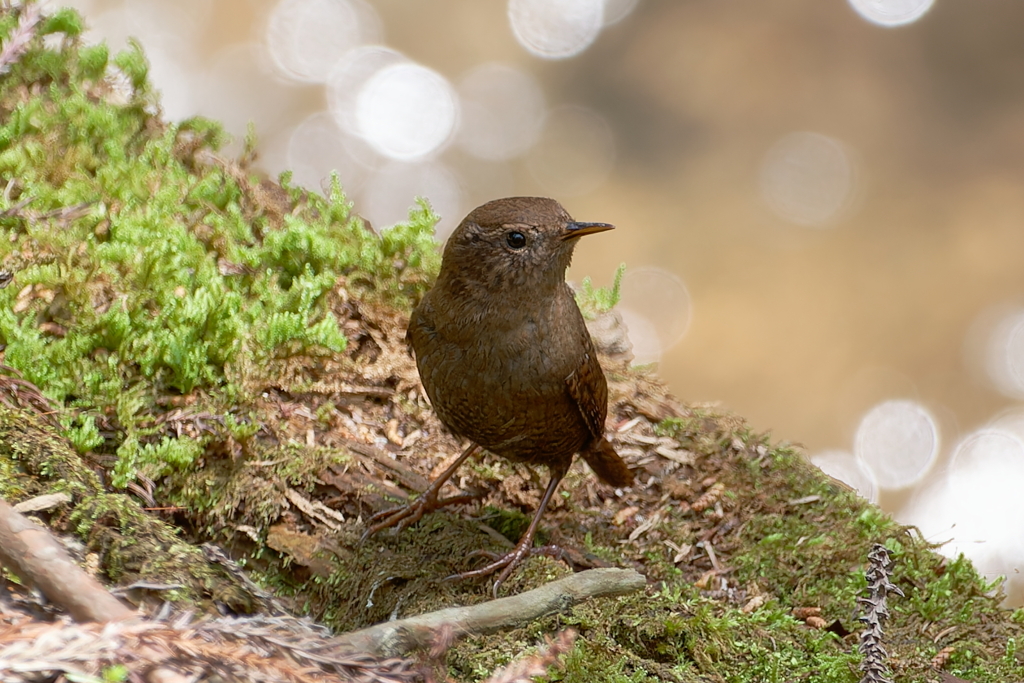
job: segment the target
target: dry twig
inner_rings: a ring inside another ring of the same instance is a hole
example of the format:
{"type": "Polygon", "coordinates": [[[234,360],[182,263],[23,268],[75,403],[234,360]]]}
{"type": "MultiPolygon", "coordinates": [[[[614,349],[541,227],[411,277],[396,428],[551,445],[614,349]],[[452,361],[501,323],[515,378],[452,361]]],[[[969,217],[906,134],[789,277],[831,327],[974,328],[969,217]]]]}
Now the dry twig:
{"type": "Polygon", "coordinates": [[[295,683],[329,682],[346,683],[411,683],[425,679],[412,660],[382,659],[363,654],[339,654],[325,629],[318,629],[307,621],[290,618],[257,618],[223,619],[190,625],[185,617],[172,624],[139,620],[111,623],[107,625],[30,622],[27,617],[0,620],[0,679],[7,683],[39,683],[61,679],[61,674],[96,679],[112,664],[124,666],[130,674],[129,680],[146,680],[155,683],[185,683],[198,680],[218,679],[226,682],[295,683]]]}
{"type": "Polygon", "coordinates": [[[397,656],[418,648],[429,648],[442,627],[450,627],[456,635],[483,634],[514,627],[535,619],[562,611],[579,602],[594,597],[624,595],[641,589],[647,584],[644,576],[631,569],[599,568],[578,573],[523,593],[472,606],[451,608],[395,621],[387,622],[340,636],[338,641],[345,642],[352,651],[371,653],[382,656],[397,656]]]}
{"type": "Polygon", "coordinates": [[[0,403],[14,409],[28,410],[45,418],[50,424],[57,426],[57,422],[54,416],[57,410],[51,401],[45,397],[36,385],[24,379],[19,371],[6,365],[0,364],[0,403]]]}
{"type": "Polygon", "coordinates": [[[886,664],[888,654],[882,645],[884,621],[890,616],[886,604],[888,592],[904,597],[903,592],[890,581],[890,571],[893,563],[885,546],[875,543],[868,555],[870,566],[866,574],[868,585],[868,596],[857,600],[865,609],[865,615],[858,618],[869,627],[861,633],[859,651],[865,656],[860,667],[864,674],[859,683],[891,683],[886,664]]]}
{"type": "Polygon", "coordinates": [[[576,632],[570,628],[559,633],[553,638],[548,638],[546,643],[535,655],[519,658],[507,666],[493,673],[484,683],[532,683],[534,677],[545,675],[551,667],[558,664],[558,658],[570,650],[576,638],[576,632]]]}
{"type": "Polygon", "coordinates": [[[92,577],[79,567],[48,531],[17,512],[4,500],[0,498],[0,563],[22,579],[39,588],[48,600],[64,608],[78,621],[116,621],[134,617],[134,612],[122,604],[92,577]]]}
{"type": "Polygon", "coordinates": [[[34,2],[25,2],[22,6],[18,24],[13,30],[0,53],[0,74],[5,74],[27,49],[35,33],[35,28],[41,17],[40,7],[34,2]]]}
{"type": "MultiPolygon", "coordinates": [[[[124,665],[132,674],[158,675],[164,683],[185,681],[213,674],[226,681],[262,681],[270,683],[305,683],[311,681],[357,681],[361,683],[410,683],[427,677],[414,661],[397,657],[415,647],[435,645],[429,656],[436,660],[458,635],[489,632],[557,611],[589,596],[626,594],[645,585],[644,577],[631,570],[597,569],[577,574],[520,595],[466,608],[445,610],[336,637],[307,620],[284,617],[227,618],[191,624],[187,614],[170,623],[136,620],[105,624],[33,623],[26,617],[7,614],[0,622],[0,680],[25,683],[53,680],[55,674],[97,675],[113,663],[124,665]]],[[[523,683],[546,672],[571,646],[576,634],[564,631],[533,656],[521,660],[494,674],[490,683],[523,683]]]]}

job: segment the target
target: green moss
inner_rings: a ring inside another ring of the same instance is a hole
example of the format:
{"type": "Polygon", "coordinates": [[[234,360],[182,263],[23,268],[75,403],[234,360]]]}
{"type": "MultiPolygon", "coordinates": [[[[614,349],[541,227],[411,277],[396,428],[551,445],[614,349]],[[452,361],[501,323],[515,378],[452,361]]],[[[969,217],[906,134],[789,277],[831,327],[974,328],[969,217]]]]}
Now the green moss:
{"type": "Polygon", "coordinates": [[[81,16],[74,10],[67,8],[57,10],[54,14],[46,16],[41,23],[39,30],[40,35],[46,35],[56,33],[63,33],[70,37],[75,37],[82,33],[84,26],[81,16]]]}
{"type": "Polygon", "coordinates": [[[106,683],[120,683],[129,679],[130,671],[125,665],[118,664],[105,667],[102,672],[102,680],[106,683]]]}
{"type": "Polygon", "coordinates": [[[626,267],[624,263],[617,267],[612,286],[608,288],[594,287],[589,276],[585,277],[575,292],[575,297],[578,305],[585,318],[591,319],[612,309],[619,301],[620,297],[621,283],[626,267]]]}
{"type": "Polygon", "coordinates": [[[82,76],[86,79],[96,80],[102,78],[109,62],[109,50],[105,43],[92,46],[82,47],[79,53],[79,65],[82,76]]]}
{"type": "Polygon", "coordinates": [[[129,80],[135,90],[140,92],[148,88],[148,81],[149,65],[143,53],[141,45],[136,40],[130,40],[128,48],[115,56],[114,62],[121,71],[129,80]]]}
{"type": "Polygon", "coordinates": [[[141,445],[130,436],[122,445],[118,452],[118,459],[114,469],[112,483],[119,488],[125,487],[139,468],[147,466],[146,475],[152,478],[160,478],[174,469],[189,469],[203,453],[207,439],[199,439],[163,437],[160,441],[141,445]]]}
{"type": "Polygon", "coordinates": [[[569,614],[500,636],[468,639],[449,659],[450,673],[466,681],[507,663],[512,656],[535,645],[542,633],[570,626],[580,633],[575,648],[564,660],[564,668],[550,672],[548,680],[581,683],[596,681],[725,681],[733,683],[811,680],[833,683],[854,683],[860,678],[857,668],[860,656],[831,632],[811,629],[796,620],[776,604],[770,603],[752,614],[703,597],[693,587],[677,588],[578,606],[569,614]]]}
{"type": "Polygon", "coordinates": [[[182,540],[177,529],[147,513],[128,495],[105,493],[99,479],[49,426],[29,414],[0,406],[0,496],[14,503],[29,497],[46,493],[63,492],[71,495],[71,502],[53,514],[51,524],[61,531],[74,533],[82,539],[90,551],[97,553],[107,579],[126,584],[138,581],[181,585],[181,589],[160,595],[164,599],[200,605],[214,599],[244,612],[253,608],[252,599],[204,560],[201,550],[182,540]]]}
{"type": "MultiPolygon", "coordinates": [[[[574,650],[564,660],[565,668],[550,674],[550,680],[568,681],[617,680],[723,681],[727,682],[807,680],[852,683],[861,679],[856,635],[842,637],[799,621],[791,615],[794,607],[817,607],[826,624],[855,633],[859,631],[857,599],[864,595],[866,553],[872,542],[883,539],[896,561],[893,580],[908,596],[890,599],[886,643],[896,680],[925,681],[935,677],[929,662],[946,643],[955,646],[946,670],[971,681],[1020,680],[1024,667],[1016,653],[1013,618],[999,607],[998,585],[984,581],[965,558],[947,561],[936,555],[931,546],[816,470],[788,445],[771,447],[763,437],[702,411],[690,415],[661,424],[661,431],[691,445],[698,457],[696,473],[712,473],[724,488],[721,513],[710,509],[697,513],[670,507],[658,528],[678,542],[693,543],[721,527],[736,515],[742,520],[735,543],[726,536],[715,541],[730,591],[705,591],[693,584],[702,570],[672,564],[654,543],[643,549],[641,563],[652,587],[645,594],[581,605],[549,622],[498,636],[467,640],[449,658],[450,673],[460,680],[474,679],[538,644],[539,634],[571,625],[581,633],[574,650]],[[742,609],[752,595],[762,596],[756,609],[742,609]],[[936,634],[947,634],[939,644],[930,639],[936,634]]],[[[594,555],[622,563],[622,548],[603,533],[587,534],[584,546],[594,555]]],[[[719,585],[713,573],[709,588],[719,585]]]]}
{"type": "MultiPolygon", "coordinates": [[[[520,511],[493,507],[486,507],[482,515],[482,521],[513,543],[517,542],[526,531],[532,519],[532,514],[527,514],[520,511]]],[[[539,539],[543,545],[543,537],[539,539]]]]}
{"type": "Polygon", "coordinates": [[[170,466],[186,466],[198,456],[198,446],[163,441],[141,424],[163,396],[204,392],[210,410],[240,395],[226,372],[232,365],[259,368],[268,360],[296,354],[325,356],[343,351],[348,343],[329,310],[331,296],[341,286],[406,307],[423,292],[439,261],[431,230],[437,218],[423,201],[407,222],[378,235],[364,228],[334,177],[327,198],[284,185],[290,208],[264,200],[261,182],[241,168],[209,161],[226,136],[215,123],[197,119],[175,126],[165,125],[150,113],[155,109],[147,81],[148,63],[136,43],[111,58],[105,46],[80,46],[81,17],[65,9],[45,19],[41,33],[65,33],[65,41],[48,48],[37,35],[28,51],[0,81],[0,176],[14,179],[0,203],[0,265],[15,272],[15,285],[0,290],[0,338],[5,360],[52,399],[75,409],[80,415],[64,421],[77,448],[118,454],[117,485],[130,483],[141,465],[168,456],[170,466]],[[102,79],[110,62],[132,85],[127,103],[111,95],[113,84],[102,79]],[[98,442],[95,423],[102,418],[113,432],[107,443],[98,442]]]}
{"type": "Polygon", "coordinates": [[[69,450],[66,443],[41,419],[24,412],[12,409],[0,404],[0,485],[0,496],[15,501],[41,493],[56,492],[66,493],[77,499],[95,494],[101,490],[100,479],[69,450]],[[49,480],[43,484],[39,479],[49,480]]]}
{"type": "Polygon", "coordinates": [[[72,445],[79,453],[85,453],[90,451],[103,443],[103,438],[98,429],[93,415],[80,415],[69,418],[65,427],[65,434],[72,445]]]}

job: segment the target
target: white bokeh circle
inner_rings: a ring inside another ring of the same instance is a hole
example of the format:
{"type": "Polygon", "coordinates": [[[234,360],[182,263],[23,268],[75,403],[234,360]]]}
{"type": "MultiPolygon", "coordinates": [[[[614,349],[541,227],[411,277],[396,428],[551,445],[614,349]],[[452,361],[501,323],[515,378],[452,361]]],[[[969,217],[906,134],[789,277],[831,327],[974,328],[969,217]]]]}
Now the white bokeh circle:
{"type": "Polygon", "coordinates": [[[848,0],[852,8],[863,18],[869,22],[884,27],[894,27],[909,24],[917,21],[926,14],[933,4],[935,0],[848,0]]]}
{"type": "Polygon", "coordinates": [[[856,432],[854,450],[856,457],[864,462],[875,475],[880,487],[888,489],[904,488],[920,480],[935,460],[939,446],[939,435],[936,421],[929,411],[915,401],[898,399],[885,401],[875,406],[864,415],[856,432]]]}
{"type": "Polygon", "coordinates": [[[359,207],[362,215],[369,220],[377,232],[408,219],[409,210],[414,206],[416,197],[425,197],[441,219],[434,231],[440,241],[457,225],[463,211],[461,183],[456,173],[446,165],[436,161],[423,161],[414,163],[392,162],[370,175],[360,195],[359,207]]]}
{"type": "Polygon", "coordinates": [[[831,449],[816,453],[810,457],[810,462],[828,475],[843,482],[857,491],[859,495],[870,502],[878,502],[878,488],[874,473],[867,465],[848,451],[835,449],[831,449]]]}
{"type": "Polygon", "coordinates": [[[357,96],[354,110],[356,127],[363,138],[382,155],[396,160],[411,161],[423,158],[442,149],[451,138],[458,124],[459,116],[457,97],[449,82],[437,72],[421,65],[410,62],[402,62],[380,69],[365,82],[357,96]]]}
{"type": "Polygon", "coordinates": [[[849,203],[854,191],[855,169],[851,156],[844,145],[833,138],[812,132],[795,132],[782,137],[767,152],[761,165],[760,186],[763,198],[775,213],[789,222],[808,227],[825,227],[831,225],[849,203]]]}
{"type": "Polygon", "coordinates": [[[379,32],[379,21],[373,8],[359,0],[280,0],[271,12],[266,28],[266,43],[275,64],[281,73],[289,78],[300,82],[313,83],[324,83],[332,68],[346,53],[361,44],[374,40],[379,32]]]}
{"type": "Polygon", "coordinates": [[[689,329],[692,311],[691,297],[682,279],[668,270],[654,266],[643,266],[636,268],[627,268],[621,282],[620,299],[617,309],[621,314],[632,344],[635,362],[641,364],[656,362],[660,360],[663,353],[679,342],[689,329]]]}
{"type": "Polygon", "coordinates": [[[580,53],[592,44],[600,33],[604,20],[604,0],[508,0],[508,15],[513,34],[519,43],[532,54],[547,59],[558,59],[570,57],[580,53]]]}
{"type": "Polygon", "coordinates": [[[496,63],[485,63],[474,68],[463,78],[458,87],[461,100],[462,122],[458,137],[458,146],[474,157],[491,161],[505,161],[524,154],[537,140],[543,127],[546,107],[544,95],[539,83],[528,73],[510,66],[496,63]]]}

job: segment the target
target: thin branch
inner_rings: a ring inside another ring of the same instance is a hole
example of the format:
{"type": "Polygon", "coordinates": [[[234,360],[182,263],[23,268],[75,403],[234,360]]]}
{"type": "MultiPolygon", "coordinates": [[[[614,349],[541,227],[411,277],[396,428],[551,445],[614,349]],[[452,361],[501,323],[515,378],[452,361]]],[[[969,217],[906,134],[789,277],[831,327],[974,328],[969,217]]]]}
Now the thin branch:
{"type": "Polygon", "coordinates": [[[339,636],[336,642],[342,647],[349,647],[352,651],[374,654],[378,656],[395,657],[418,648],[429,648],[442,629],[449,629],[458,637],[473,634],[484,634],[515,627],[536,619],[566,610],[575,604],[591,598],[625,595],[642,589],[646,584],[645,577],[632,569],[599,568],[581,572],[520,594],[467,607],[450,608],[400,620],[387,622],[339,636]]]}
{"type": "Polygon", "coordinates": [[[25,2],[22,6],[18,24],[13,30],[0,52],[0,74],[7,73],[11,67],[20,57],[27,50],[28,46],[35,34],[35,28],[41,18],[41,14],[38,4],[34,2],[25,2]]]}
{"type": "Polygon", "coordinates": [[[132,610],[122,604],[91,576],[79,567],[48,531],[17,512],[4,500],[0,498],[0,563],[20,578],[34,585],[52,602],[66,609],[76,621],[118,621],[136,616],[132,610]]]}
{"type": "Polygon", "coordinates": [[[558,665],[558,658],[569,651],[572,647],[577,635],[573,629],[567,629],[557,634],[554,638],[548,638],[546,644],[534,655],[519,658],[507,666],[494,672],[484,683],[533,683],[535,677],[546,675],[551,667],[558,665]]]}
{"type": "Polygon", "coordinates": [[[857,600],[865,609],[865,614],[858,619],[868,625],[867,629],[861,633],[859,651],[865,656],[860,666],[864,674],[859,683],[893,683],[888,676],[887,662],[888,655],[882,644],[884,622],[890,616],[886,605],[887,595],[891,593],[904,597],[903,592],[890,581],[891,569],[894,563],[890,558],[887,549],[882,545],[875,543],[868,555],[870,566],[866,573],[868,596],[857,600]]]}

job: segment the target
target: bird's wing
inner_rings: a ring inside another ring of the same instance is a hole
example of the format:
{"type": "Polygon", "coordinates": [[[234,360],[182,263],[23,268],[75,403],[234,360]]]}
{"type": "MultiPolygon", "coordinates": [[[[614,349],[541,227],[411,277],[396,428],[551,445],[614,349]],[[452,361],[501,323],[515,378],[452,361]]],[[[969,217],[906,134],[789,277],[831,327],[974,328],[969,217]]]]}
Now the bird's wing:
{"type": "Polygon", "coordinates": [[[569,392],[579,409],[594,439],[601,439],[604,434],[608,395],[607,384],[592,343],[588,336],[585,346],[585,351],[577,368],[565,379],[569,392]]]}
{"type": "Polygon", "coordinates": [[[415,308],[411,314],[405,337],[406,344],[415,354],[416,346],[421,346],[434,334],[433,311],[429,296],[425,296],[415,308]]]}
{"type": "Polygon", "coordinates": [[[592,342],[588,338],[584,355],[577,369],[567,377],[566,382],[570,393],[580,410],[594,439],[579,453],[599,478],[612,486],[621,487],[632,485],[634,479],[634,475],[616,451],[613,445],[604,438],[604,425],[607,412],[607,384],[593,348],[592,342]]]}

